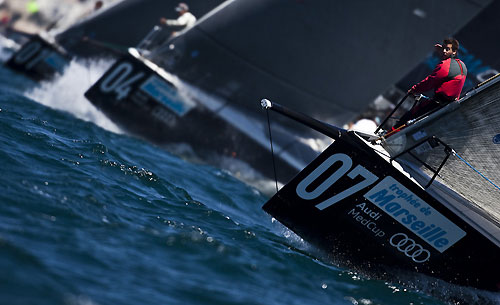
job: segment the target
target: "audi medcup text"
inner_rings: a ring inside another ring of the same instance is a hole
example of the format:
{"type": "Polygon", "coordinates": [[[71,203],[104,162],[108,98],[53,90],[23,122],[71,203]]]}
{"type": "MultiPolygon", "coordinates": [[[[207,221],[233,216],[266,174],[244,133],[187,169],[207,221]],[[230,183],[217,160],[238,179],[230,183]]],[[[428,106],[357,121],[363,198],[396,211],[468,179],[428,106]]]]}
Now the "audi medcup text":
{"type": "Polygon", "coordinates": [[[356,205],[356,208],[354,208],[348,212],[348,215],[352,215],[353,219],[355,220],[372,232],[376,237],[381,237],[385,236],[385,232],[377,226],[376,220],[378,220],[382,215],[376,212],[371,212],[367,213],[365,206],[365,202],[360,204],[356,205]],[[363,212],[369,217],[365,217],[359,214],[363,212]],[[361,211],[357,210],[355,209],[360,207],[361,211]]]}

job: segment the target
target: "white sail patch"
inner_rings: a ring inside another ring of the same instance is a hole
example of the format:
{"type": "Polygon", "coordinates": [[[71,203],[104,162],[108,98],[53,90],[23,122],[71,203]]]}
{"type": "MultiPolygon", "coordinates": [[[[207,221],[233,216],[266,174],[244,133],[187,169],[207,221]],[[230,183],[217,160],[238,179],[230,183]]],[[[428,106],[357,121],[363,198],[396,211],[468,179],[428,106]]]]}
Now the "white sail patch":
{"type": "Polygon", "coordinates": [[[443,252],[467,234],[465,232],[433,208],[427,203],[405,187],[391,176],[387,176],[363,196],[377,206],[394,219],[413,232],[438,251],[443,252]]]}

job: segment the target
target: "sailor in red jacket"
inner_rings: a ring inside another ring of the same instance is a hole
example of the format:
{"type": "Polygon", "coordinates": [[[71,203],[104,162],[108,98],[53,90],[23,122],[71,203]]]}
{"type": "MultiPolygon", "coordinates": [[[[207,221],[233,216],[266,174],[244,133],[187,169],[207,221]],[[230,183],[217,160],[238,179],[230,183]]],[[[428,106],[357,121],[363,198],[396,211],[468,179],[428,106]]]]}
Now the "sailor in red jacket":
{"type": "Polygon", "coordinates": [[[453,38],[448,38],[443,40],[443,45],[436,45],[437,48],[442,49],[442,61],[438,63],[432,73],[420,82],[408,90],[408,94],[419,94],[430,90],[434,90],[434,96],[430,99],[422,99],[395,124],[394,127],[400,127],[408,121],[430,112],[451,102],[459,99],[467,74],[467,69],[464,63],[456,57],[459,47],[459,42],[453,38]]]}

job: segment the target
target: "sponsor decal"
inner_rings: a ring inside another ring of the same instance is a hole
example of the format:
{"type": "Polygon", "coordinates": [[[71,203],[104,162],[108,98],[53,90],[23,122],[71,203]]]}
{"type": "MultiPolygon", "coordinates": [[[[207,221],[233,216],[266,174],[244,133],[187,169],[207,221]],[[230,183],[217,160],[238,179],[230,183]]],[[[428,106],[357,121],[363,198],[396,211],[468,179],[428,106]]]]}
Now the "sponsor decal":
{"type": "Polygon", "coordinates": [[[360,182],[344,190],[316,205],[316,208],[323,210],[369,186],[377,181],[378,177],[369,171],[364,167],[360,165],[355,166],[351,171],[353,164],[352,159],[347,155],[342,153],[338,153],[331,156],[327,159],[297,185],[296,191],[297,195],[303,199],[308,200],[316,199],[346,174],[351,179],[358,179],[360,182]],[[338,164],[340,167],[323,182],[313,190],[308,190],[311,184],[317,179],[334,164],[338,164]]]}
{"type": "Polygon", "coordinates": [[[59,54],[55,52],[51,52],[45,59],[45,63],[49,65],[51,67],[56,71],[60,73],[62,73],[67,63],[67,61],[61,56],[59,54]]]}
{"type": "Polygon", "coordinates": [[[170,85],[166,83],[163,79],[155,75],[151,75],[139,88],[157,101],[165,105],[166,106],[178,115],[182,116],[195,106],[195,103],[189,100],[183,98],[178,94],[177,90],[170,85]]]}
{"type": "Polygon", "coordinates": [[[500,144],[500,134],[498,134],[494,136],[492,140],[494,144],[500,144]]]}
{"type": "Polygon", "coordinates": [[[427,134],[424,130],[420,130],[420,131],[415,132],[412,136],[415,141],[418,141],[425,138],[426,136],[427,138],[427,134]]]}
{"type": "MultiPolygon", "coordinates": [[[[436,210],[397,180],[391,176],[387,176],[382,179],[360,164],[356,165],[351,157],[343,153],[334,153],[321,163],[296,185],[295,191],[299,198],[306,200],[315,200],[314,206],[319,210],[325,210],[351,196],[367,200],[354,205],[347,209],[346,214],[365,229],[370,231],[376,237],[381,238],[387,235],[387,229],[376,222],[386,214],[412,232],[436,250],[442,253],[466,235],[464,231],[436,210]],[[336,169],[325,178],[325,172],[332,167],[336,169]],[[354,182],[345,184],[346,178],[354,182]],[[324,196],[327,192],[331,196],[324,196]]],[[[423,247],[415,245],[411,248],[422,248],[419,254],[427,253],[423,247]]],[[[422,261],[428,260],[419,256],[411,259],[422,261]]],[[[393,243],[398,244],[395,240],[394,236],[393,243]]],[[[404,248],[409,254],[409,249],[404,248]]],[[[398,249],[404,246],[400,244],[398,249]]]]}
{"type": "Polygon", "coordinates": [[[431,255],[429,251],[409,237],[403,233],[396,233],[391,237],[389,241],[391,246],[395,247],[398,250],[417,263],[422,263],[428,260],[431,255]]]}
{"type": "Polygon", "coordinates": [[[384,231],[378,227],[376,222],[382,215],[381,213],[373,210],[368,207],[366,207],[367,203],[363,203],[356,205],[356,207],[350,210],[347,214],[352,216],[353,219],[358,222],[367,229],[371,232],[377,237],[382,237],[386,235],[384,231]]]}
{"type": "Polygon", "coordinates": [[[400,183],[391,176],[387,176],[364,195],[365,198],[378,207],[385,213],[397,221],[418,236],[428,244],[437,250],[443,252],[467,234],[465,232],[400,183]]]}

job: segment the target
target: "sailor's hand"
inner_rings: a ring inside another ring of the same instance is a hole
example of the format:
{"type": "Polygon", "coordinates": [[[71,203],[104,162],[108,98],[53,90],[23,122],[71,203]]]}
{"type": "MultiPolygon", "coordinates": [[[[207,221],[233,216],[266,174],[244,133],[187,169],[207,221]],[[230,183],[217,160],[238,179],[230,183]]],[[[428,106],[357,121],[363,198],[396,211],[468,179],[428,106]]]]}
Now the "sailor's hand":
{"type": "Polygon", "coordinates": [[[442,53],[443,48],[441,44],[435,44],[434,47],[434,52],[439,53],[439,54],[442,53]]]}
{"type": "Polygon", "coordinates": [[[161,19],[160,17],[160,24],[165,25],[166,25],[167,21],[167,19],[162,17],[161,19]]]}

